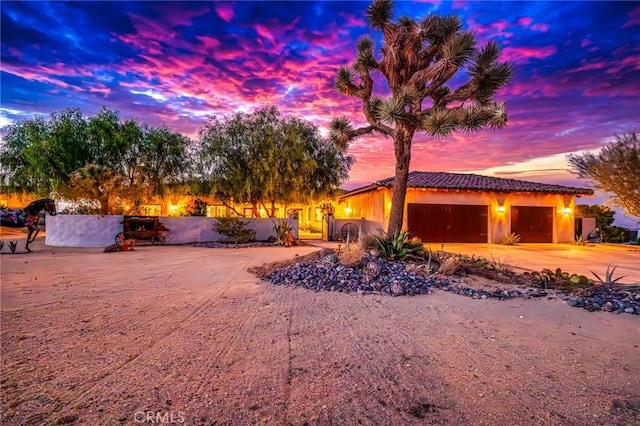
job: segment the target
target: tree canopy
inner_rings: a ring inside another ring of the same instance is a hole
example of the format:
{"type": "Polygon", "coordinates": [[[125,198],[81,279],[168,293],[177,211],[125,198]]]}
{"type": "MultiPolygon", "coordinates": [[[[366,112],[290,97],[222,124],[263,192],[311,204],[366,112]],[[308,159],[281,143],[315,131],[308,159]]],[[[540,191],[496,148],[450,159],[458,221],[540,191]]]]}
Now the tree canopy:
{"type": "Polygon", "coordinates": [[[613,142],[601,148],[598,153],[585,152],[581,154],[572,154],[568,156],[570,171],[582,179],[589,179],[593,181],[597,189],[613,194],[612,199],[613,203],[624,210],[626,214],[640,218],[640,144],[636,133],[632,132],[620,136],[616,136],[613,142]]]}
{"type": "Polygon", "coordinates": [[[456,131],[473,132],[486,128],[499,129],[507,124],[506,105],[493,99],[498,90],[510,81],[514,71],[511,64],[499,62],[500,48],[496,42],[490,41],[483,47],[478,47],[473,33],[464,31],[459,17],[427,15],[419,22],[405,15],[393,21],[394,5],[391,0],[374,0],[365,13],[371,29],[383,32],[383,44],[379,59],[374,54],[374,40],[367,35],[358,40],[356,58],[351,66],[339,68],[335,86],[340,93],[362,100],[362,110],[368,125],[355,129],[346,118],[334,118],[331,128],[332,139],[340,149],[346,149],[350,141],[367,134],[377,133],[393,138],[396,165],[390,217],[388,228],[390,232],[399,231],[402,226],[413,135],[418,131],[437,138],[447,136],[456,131]],[[386,80],[389,95],[385,97],[374,96],[374,76],[381,76],[386,80]],[[467,75],[466,81],[454,86],[453,82],[460,82],[464,71],[467,75]]]}
{"type": "Polygon", "coordinates": [[[579,204],[575,206],[575,217],[595,217],[596,227],[600,229],[604,233],[613,223],[615,219],[615,211],[606,206],[598,205],[593,205],[579,204]]]}
{"type": "Polygon", "coordinates": [[[231,202],[252,204],[256,217],[260,207],[271,213],[275,203],[286,203],[333,195],[346,178],[353,161],[352,157],[339,151],[329,140],[321,137],[317,128],[310,123],[300,119],[280,116],[276,106],[266,106],[250,114],[237,113],[225,121],[214,118],[207,120],[200,129],[198,145],[195,151],[195,173],[194,192],[198,195],[213,195],[231,208],[231,202]]]}
{"type": "Polygon", "coordinates": [[[77,107],[50,114],[49,120],[41,117],[25,120],[10,126],[0,149],[0,159],[3,183],[11,190],[19,190],[46,196],[55,193],[63,197],[100,200],[102,213],[114,212],[113,200],[118,197],[125,197],[135,205],[142,203],[147,197],[164,194],[165,187],[182,179],[187,158],[189,139],[162,126],[154,127],[131,120],[122,122],[118,112],[104,108],[96,115],[87,119],[77,107]]]}

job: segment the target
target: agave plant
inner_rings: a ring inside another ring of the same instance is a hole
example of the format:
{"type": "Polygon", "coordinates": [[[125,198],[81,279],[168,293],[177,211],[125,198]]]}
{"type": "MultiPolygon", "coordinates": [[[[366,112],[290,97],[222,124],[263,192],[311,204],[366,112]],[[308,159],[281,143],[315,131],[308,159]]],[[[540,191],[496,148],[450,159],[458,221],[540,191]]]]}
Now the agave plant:
{"type": "Polygon", "coordinates": [[[390,260],[404,261],[408,258],[417,256],[423,252],[423,246],[422,241],[416,238],[409,240],[408,237],[408,231],[402,231],[400,232],[395,232],[390,234],[386,233],[381,235],[376,235],[375,238],[377,245],[377,252],[383,257],[390,260]]]}
{"type": "Polygon", "coordinates": [[[501,242],[501,244],[506,245],[517,245],[521,240],[521,236],[517,234],[512,232],[512,233],[506,235],[502,237],[501,242]]]}
{"type": "Polygon", "coordinates": [[[627,276],[621,276],[617,278],[614,279],[613,276],[615,269],[619,266],[617,265],[613,266],[611,269],[611,265],[608,265],[605,275],[603,279],[593,271],[589,271],[597,278],[599,284],[602,285],[610,285],[614,284],[618,281],[626,277],[627,276]]]}

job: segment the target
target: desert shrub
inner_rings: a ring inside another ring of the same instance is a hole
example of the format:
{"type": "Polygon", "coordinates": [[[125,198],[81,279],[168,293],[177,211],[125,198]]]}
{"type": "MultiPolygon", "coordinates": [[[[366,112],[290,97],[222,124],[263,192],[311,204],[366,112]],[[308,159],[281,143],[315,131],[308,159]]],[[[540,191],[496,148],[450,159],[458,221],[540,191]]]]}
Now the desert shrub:
{"type": "Polygon", "coordinates": [[[408,240],[408,231],[402,231],[400,232],[395,232],[391,234],[385,233],[381,235],[374,235],[377,246],[378,253],[383,257],[389,260],[395,260],[402,261],[407,259],[407,258],[420,256],[423,252],[423,245],[421,239],[415,238],[408,240]]]}
{"type": "Polygon", "coordinates": [[[590,279],[583,275],[571,274],[562,270],[561,268],[558,268],[554,271],[547,269],[543,269],[539,272],[524,272],[522,275],[528,282],[531,285],[548,289],[574,290],[591,286],[595,283],[590,279]]]}
{"type": "Polygon", "coordinates": [[[289,226],[288,219],[282,219],[284,220],[276,221],[271,221],[275,224],[274,225],[273,229],[276,234],[276,239],[278,242],[282,242],[286,236],[286,235],[292,231],[292,227],[289,226]]]}
{"type": "Polygon", "coordinates": [[[445,258],[441,261],[437,271],[438,274],[445,275],[453,275],[460,270],[463,264],[462,260],[456,256],[450,256],[445,258]]]}
{"type": "Polygon", "coordinates": [[[358,244],[351,244],[349,249],[345,250],[341,250],[338,255],[339,261],[342,264],[346,266],[354,266],[360,263],[365,255],[366,251],[361,244],[357,243],[358,244]]]}
{"type": "Polygon", "coordinates": [[[611,285],[624,278],[625,278],[625,276],[621,276],[617,278],[613,278],[615,270],[618,266],[618,265],[613,266],[611,269],[611,265],[608,265],[607,269],[604,276],[604,279],[602,278],[594,272],[590,271],[597,279],[599,285],[611,285]]]}
{"type": "Polygon", "coordinates": [[[610,226],[606,231],[605,241],[613,243],[620,243],[625,242],[630,240],[631,234],[631,230],[627,228],[618,226],[610,226]]]}
{"type": "Polygon", "coordinates": [[[513,232],[511,233],[503,236],[501,240],[501,244],[506,245],[517,245],[521,240],[521,236],[513,232]]]}
{"type": "Polygon", "coordinates": [[[233,218],[218,218],[214,226],[213,230],[224,237],[225,237],[226,241],[234,242],[236,244],[249,242],[255,240],[256,231],[251,229],[246,229],[247,222],[244,221],[239,218],[235,217],[233,218]]]}
{"type": "Polygon", "coordinates": [[[508,256],[503,259],[499,257],[495,257],[491,254],[491,259],[489,263],[491,268],[501,273],[513,273],[513,266],[508,256]]]}
{"type": "Polygon", "coordinates": [[[359,242],[359,244],[363,250],[368,251],[377,249],[378,246],[376,236],[372,234],[363,233],[363,234],[359,242]]]}

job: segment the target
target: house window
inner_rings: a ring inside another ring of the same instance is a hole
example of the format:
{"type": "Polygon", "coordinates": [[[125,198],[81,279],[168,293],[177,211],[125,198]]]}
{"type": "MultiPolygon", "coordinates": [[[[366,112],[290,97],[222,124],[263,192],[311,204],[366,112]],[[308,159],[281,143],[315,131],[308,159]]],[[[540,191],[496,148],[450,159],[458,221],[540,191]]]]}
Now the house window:
{"type": "Polygon", "coordinates": [[[160,216],[161,214],[161,205],[159,204],[151,204],[147,205],[142,205],[141,207],[141,211],[143,215],[152,216],[160,216]]]}
{"type": "Polygon", "coordinates": [[[226,207],[223,205],[210,205],[208,206],[207,207],[207,216],[210,217],[226,217],[226,207]]]}
{"type": "Polygon", "coordinates": [[[253,217],[253,209],[251,208],[245,208],[244,207],[243,212],[244,217],[251,218],[253,217]]]}
{"type": "Polygon", "coordinates": [[[315,210],[315,221],[317,222],[321,222],[322,220],[322,211],[321,207],[316,207],[315,210]]]}

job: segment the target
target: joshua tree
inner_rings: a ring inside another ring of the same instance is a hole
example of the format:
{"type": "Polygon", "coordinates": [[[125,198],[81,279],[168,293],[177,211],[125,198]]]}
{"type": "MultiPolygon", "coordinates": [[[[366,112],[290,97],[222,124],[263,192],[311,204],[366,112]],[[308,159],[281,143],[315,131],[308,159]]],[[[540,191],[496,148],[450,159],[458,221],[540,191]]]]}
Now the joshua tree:
{"type": "Polygon", "coordinates": [[[356,57],[352,66],[339,68],[335,85],[340,93],[359,98],[363,103],[362,110],[369,125],[355,129],[346,118],[334,118],[331,127],[331,137],[340,149],[346,149],[349,142],[358,137],[375,132],[393,138],[396,164],[389,227],[388,232],[398,232],[402,226],[413,135],[420,131],[437,138],[446,136],[455,131],[474,132],[486,127],[497,129],[506,126],[507,120],[505,104],[492,99],[499,89],[511,80],[514,72],[511,64],[498,62],[500,47],[491,40],[482,48],[477,47],[474,34],[461,30],[462,24],[458,16],[428,16],[419,22],[404,16],[392,21],[394,4],[389,0],[375,0],[367,9],[366,14],[370,27],[383,32],[383,43],[380,60],[374,56],[374,40],[367,35],[358,40],[356,57]],[[387,80],[390,96],[383,98],[372,95],[374,84],[372,75],[375,70],[387,80]],[[455,89],[446,84],[463,69],[468,73],[468,80],[455,89]]]}

